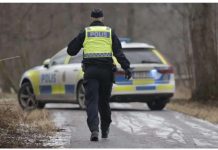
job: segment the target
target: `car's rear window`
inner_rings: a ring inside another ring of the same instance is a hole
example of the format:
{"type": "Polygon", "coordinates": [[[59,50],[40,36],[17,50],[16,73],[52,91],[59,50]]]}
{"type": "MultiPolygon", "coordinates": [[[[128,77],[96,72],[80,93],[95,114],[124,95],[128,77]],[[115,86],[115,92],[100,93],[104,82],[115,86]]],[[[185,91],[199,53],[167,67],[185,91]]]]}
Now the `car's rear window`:
{"type": "Polygon", "coordinates": [[[123,51],[126,56],[130,62],[130,63],[134,64],[151,63],[162,63],[160,59],[158,57],[152,50],[153,49],[141,48],[123,48],[123,51]]]}

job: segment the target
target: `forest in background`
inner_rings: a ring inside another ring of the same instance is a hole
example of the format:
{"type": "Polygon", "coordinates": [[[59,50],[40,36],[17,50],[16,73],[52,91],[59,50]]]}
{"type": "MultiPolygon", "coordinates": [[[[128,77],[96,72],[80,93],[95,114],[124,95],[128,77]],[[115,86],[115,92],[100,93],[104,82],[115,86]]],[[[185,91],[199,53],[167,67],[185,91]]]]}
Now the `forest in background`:
{"type": "Polygon", "coordinates": [[[88,4],[83,3],[79,4],[0,4],[0,59],[18,55],[21,58],[3,62],[0,62],[0,86],[4,92],[9,92],[11,87],[17,92],[20,77],[24,71],[34,66],[41,65],[44,59],[50,57],[68,44],[71,39],[77,35],[79,31],[90,24],[90,11],[94,8],[101,8],[104,10],[105,24],[112,27],[120,37],[129,37],[134,41],[141,42],[145,42],[153,45],[164,54],[174,67],[177,78],[188,77],[188,84],[184,84],[192,91],[192,99],[196,100],[215,100],[218,95],[218,84],[217,77],[218,69],[217,30],[217,4],[146,4],[112,4],[88,4]]]}

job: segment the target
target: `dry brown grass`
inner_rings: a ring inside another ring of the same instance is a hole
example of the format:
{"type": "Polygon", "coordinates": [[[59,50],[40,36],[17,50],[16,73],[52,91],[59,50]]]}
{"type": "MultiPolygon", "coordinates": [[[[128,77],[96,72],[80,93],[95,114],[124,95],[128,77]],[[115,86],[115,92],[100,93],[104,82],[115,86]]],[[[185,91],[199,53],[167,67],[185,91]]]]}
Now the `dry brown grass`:
{"type": "Polygon", "coordinates": [[[48,112],[45,110],[35,110],[30,112],[26,112],[21,109],[18,105],[16,98],[16,95],[7,95],[3,94],[5,95],[0,95],[0,140],[0,147],[14,148],[31,147],[43,147],[43,140],[45,140],[52,132],[56,130],[56,128],[51,120],[50,120],[48,112]]]}
{"type": "Polygon", "coordinates": [[[214,102],[200,103],[200,102],[183,99],[175,99],[177,100],[172,100],[167,106],[167,108],[173,110],[187,114],[195,117],[203,119],[209,121],[213,123],[218,123],[218,104],[214,102]]]}

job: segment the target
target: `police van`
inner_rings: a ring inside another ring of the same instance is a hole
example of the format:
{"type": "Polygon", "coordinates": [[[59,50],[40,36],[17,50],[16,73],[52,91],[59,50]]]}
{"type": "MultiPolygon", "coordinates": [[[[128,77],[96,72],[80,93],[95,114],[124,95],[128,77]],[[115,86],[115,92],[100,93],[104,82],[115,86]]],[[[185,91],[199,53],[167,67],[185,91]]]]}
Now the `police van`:
{"type": "MultiPolygon", "coordinates": [[[[141,102],[146,103],[151,110],[162,110],[166,105],[175,92],[175,83],[173,67],[169,63],[163,56],[154,46],[144,43],[122,42],[123,51],[131,64],[130,66],[133,74],[132,78],[129,80],[125,79],[125,73],[121,68],[115,57],[113,57],[114,63],[118,66],[118,71],[114,75],[115,82],[113,85],[110,102],[141,102]]],[[[23,109],[30,110],[37,108],[44,108],[46,103],[77,103],[82,109],[85,108],[85,99],[83,83],[83,72],[81,67],[81,63],[83,56],[82,49],[77,55],[72,57],[67,54],[67,48],[64,48],[52,57],[45,60],[41,66],[37,66],[27,71],[22,75],[19,86],[18,99],[20,105],[23,109]]]]}

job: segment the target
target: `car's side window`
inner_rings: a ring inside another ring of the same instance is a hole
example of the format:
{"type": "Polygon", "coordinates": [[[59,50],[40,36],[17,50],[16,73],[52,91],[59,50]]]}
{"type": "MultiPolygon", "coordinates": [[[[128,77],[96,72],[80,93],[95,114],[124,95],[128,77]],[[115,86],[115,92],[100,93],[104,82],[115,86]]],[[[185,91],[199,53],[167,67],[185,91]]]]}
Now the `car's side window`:
{"type": "Polygon", "coordinates": [[[51,58],[50,66],[51,65],[52,66],[57,65],[64,64],[66,56],[67,56],[67,54],[66,50],[61,50],[61,51],[56,54],[56,55],[51,58]]]}
{"type": "Polygon", "coordinates": [[[51,64],[52,66],[57,65],[64,64],[64,63],[66,56],[64,55],[53,59],[52,63],[51,64]]]}
{"type": "Polygon", "coordinates": [[[71,57],[71,58],[69,62],[69,64],[77,63],[81,63],[82,61],[82,55],[77,55],[79,56],[71,57]]]}

